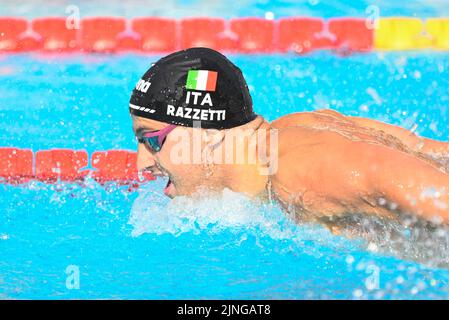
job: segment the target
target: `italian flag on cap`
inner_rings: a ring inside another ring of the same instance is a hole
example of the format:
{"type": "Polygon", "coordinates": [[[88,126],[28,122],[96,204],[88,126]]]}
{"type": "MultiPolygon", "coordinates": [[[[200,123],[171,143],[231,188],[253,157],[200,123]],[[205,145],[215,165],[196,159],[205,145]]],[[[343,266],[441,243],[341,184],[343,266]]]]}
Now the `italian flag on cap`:
{"type": "Polygon", "coordinates": [[[186,88],[191,90],[210,91],[215,91],[216,87],[217,77],[218,73],[216,71],[200,70],[189,70],[186,83],[186,88]]]}

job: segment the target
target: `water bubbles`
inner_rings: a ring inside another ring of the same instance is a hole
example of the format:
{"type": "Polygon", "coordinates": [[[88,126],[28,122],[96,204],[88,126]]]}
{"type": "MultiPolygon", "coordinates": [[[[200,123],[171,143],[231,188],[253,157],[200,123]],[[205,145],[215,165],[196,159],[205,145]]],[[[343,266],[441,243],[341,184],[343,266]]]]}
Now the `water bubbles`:
{"type": "Polygon", "coordinates": [[[424,281],[420,280],[419,280],[416,286],[419,291],[422,291],[426,289],[427,288],[427,284],[424,281]]]}
{"type": "Polygon", "coordinates": [[[419,290],[416,286],[414,287],[410,290],[410,292],[412,295],[416,295],[419,291],[419,290]]]}
{"type": "Polygon", "coordinates": [[[369,112],[369,107],[365,104],[361,104],[359,108],[360,112],[369,112]]]}
{"type": "Polygon", "coordinates": [[[328,97],[321,92],[319,92],[313,96],[315,108],[318,109],[326,109],[330,107],[330,103],[329,102],[328,97]]]}
{"type": "Polygon", "coordinates": [[[412,266],[407,269],[407,273],[409,276],[413,276],[418,270],[415,266],[412,266]]]}
{"type": "Polygon", "coordinates": [[[265,13],[265,19],[268,20],[273,20],[274,18],[274,13],[270,11],[269,11],[265,13]]]}
{"type": "Polygon", "coordinates": [[[402,271],[406,270],[406,266],[405,265],[401,263],[401,264],[398,265],[397,268],[398,271],[402,271]]]}
{"type": "Polygon", "coordinates": [[[359,289],[357,289],[353,291],[353,296],[355,299],[359,299],[363,297],[363,290],[359,289]]]}
{"type": "Polygon", "coordinates": [[[383,299],[385,295],[383,291],[384,290],[379,290],[374,293],[374,298],[378,300],[383,299]]]}
{"type": "Polygon", "coordinates": [[[378,251],[378,247],[376,243],[370,242],[367,247],[367,251],[368,250],[372,252],[376,252],[378,251]]]}
{"type": "Polygon", "coordinates": [[[439,132],[438,125],[436,121],[432,121],[429,125],[429,129],[436,134],[440,133],[439,132]]]}
{"type": "Polygon", "coordinates": [[[405,280],[403,276],[398,276],[396,279],[396,283],[398,284],[402,284],[406,281],[405,280]]]}
{"type": "Polygon", "coordinates": [[[422,75],[420,74],[422,73],[418,70],[417,70],[413,73],[413,77],[418,80],[420,80],[422,75]]]}
{"type": "Polygon", "coordinates": [[[403,69],[402,68],[407,65],[407,60],[408,60],[406,56],[402,55],[403,56],[400,56],[396,59],[394,61],[395,66],[400,70],[401,70],[400,73],[403,73],[403,69]]]}
{"type": "Polygon", "coordinates": [[[368,87],[366,90],[366,92],[374,101],[377,105],[381,105],[382,104],[382,100],[376,89],[372,88],[373,87],[368,87]]]}
{"type": "Polygon", "coordinates": [[[355,262],[355,258],[351,255],[347,255],[345,260],[348,265],[350,265],[354,263],[355,262]]]}

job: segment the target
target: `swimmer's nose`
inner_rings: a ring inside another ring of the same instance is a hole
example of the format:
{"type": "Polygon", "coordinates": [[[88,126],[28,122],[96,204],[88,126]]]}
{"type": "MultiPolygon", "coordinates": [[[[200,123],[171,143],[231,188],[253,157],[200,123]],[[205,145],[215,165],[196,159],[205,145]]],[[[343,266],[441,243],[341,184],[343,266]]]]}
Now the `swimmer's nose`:
{"type": "Polygon", "coordinates": [[[156,166],[156,162],[154,157],[146,148],[143,144],[138,144],[137,155],[137,170],[139,171],[144,169],[150,167],[156,166]]]}

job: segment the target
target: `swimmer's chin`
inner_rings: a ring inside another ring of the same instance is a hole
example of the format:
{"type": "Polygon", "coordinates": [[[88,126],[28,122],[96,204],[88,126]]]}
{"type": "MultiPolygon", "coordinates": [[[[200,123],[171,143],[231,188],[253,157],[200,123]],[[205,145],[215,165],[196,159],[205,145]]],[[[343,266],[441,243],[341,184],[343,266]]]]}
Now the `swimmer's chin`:
{"type": "Polygon", "coordinates": [[[164,194],[168,197],[172,199],[176,197],[183,197],[196,198],[201,199],[207,197],[212,197],[215,195],[219,194],[222,189],[218,190],[211,188],[207,186],[199,186],[191,188],[185,188],[177,186],[172,180],[169,180],[164,190],[164,194]]]}

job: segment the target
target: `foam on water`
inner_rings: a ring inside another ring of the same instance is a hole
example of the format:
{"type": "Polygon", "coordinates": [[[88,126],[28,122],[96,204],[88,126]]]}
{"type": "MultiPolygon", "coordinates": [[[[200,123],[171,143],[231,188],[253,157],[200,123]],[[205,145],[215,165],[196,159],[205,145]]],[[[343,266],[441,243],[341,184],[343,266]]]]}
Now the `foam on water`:
{"type": "Polygon", "coordinates": [[[171,200],[158,193],[154,193],[153,188],[139,188],[139,195],[134,202],[131,213],[130,223],[134,226],[133,236],[137,236],[146,232],[160,234],[164,233],[179,234],[187,232],[197,233],[203,230],[208,230],[214,233],[226,228],[239,229],[258,229],[266,232],[276,227],[280,230],[287,222],[282,220],[282,214],[272,207],[250,200],[243,195],[225,189],[221,194],[211,195],[205,190],[191,197],[181,196],[171,200]]]}
{"type": "Polygon", "coordinates": [[[367,216],[363,214],[347,216],[341,219],[340,224],[343,228],[342,235],[352,239],[348,241],[341,236],[333,235],[325,228],[315,224],[297,224],[277,205],[251,200],[243,195],[226,189],[221,193],[213,195],[204,190],[191,197],[183,196],[170,200],[155,190],[161,190],[163,182],[159,181],[151,186],[147,185],[140,188],[138,197],[134,200],[129,221],[133,228],[132,235],[136,237],[145,233],[154,234],[171,234],[177,236],[184,233],[198,234],[203,232],[210,235],[226,231],[230,231],[239,236],[250,234],[257,238],[268,237],[273,240],[288,241],[291,249],[295,248],[314,255],[318,246],[324,246],[344,252],[358,247],[376,254],[391,255],[405,259],[412,260],[434,267],[449,268],[449,231],[441,226],[436,226],[405,216],[402,223],[367,216]],[[312,244],[308,247],[305,243],[312,244]]]}
{"type": "MultiPolygon", "coordinates": [[[[316,226],[304,226],[300,227],[288,218],[279,205],[261,202],[257,200],[252,200],[242,194],[226,189],[217,194],[212,194],[206,190],[202,190],[190,197],[183,196],[177,197],[172,200],[153,190],[159,188],[163,189],[162,182],[158,181],[151,186],[147,185],[140,188],[138,197],[134,201],[131,211],[129,223],[133,226],[132,236],[139,236],[145,233],[163,234],[167,233],[177,235],[190,232],[196,234],[203,232],[214,234],[229,230],[235,233],[250,233],[255,236],[266,236],[276,240],[283,240],[287,239],[296,242],[304,240],[328,241],[332,238],[337,238],[324,229],[316,226]]],[[[339,242],[334,239],[330,242],[335,245],[339,242]]]]}
{"type": "Polygon", "coordinates": [[[448,227],[442,225],[434,224],[418,219],[414,216],[403,215],[399,221],[394,221],[371,216],[361,213],[347,216],[341,219],[340,223],[344,228],[342,233],[351,238],[359,237],[365,240],[362,245],[363,249],[377,254],[390,255],[403,259],[415,261],[428,266],[433,267],[449,269],[449,231],[448,227]]]}

